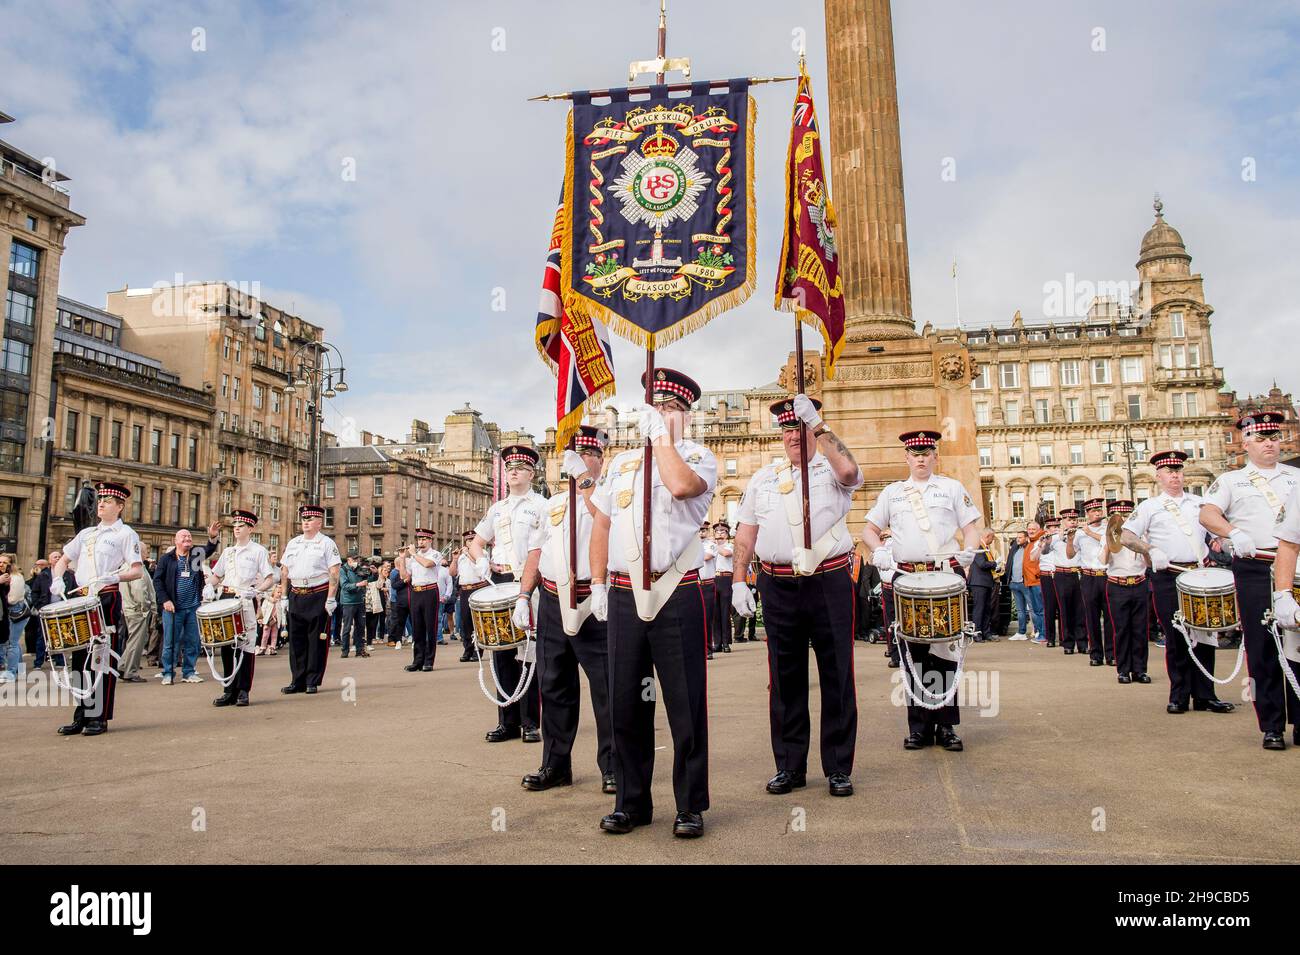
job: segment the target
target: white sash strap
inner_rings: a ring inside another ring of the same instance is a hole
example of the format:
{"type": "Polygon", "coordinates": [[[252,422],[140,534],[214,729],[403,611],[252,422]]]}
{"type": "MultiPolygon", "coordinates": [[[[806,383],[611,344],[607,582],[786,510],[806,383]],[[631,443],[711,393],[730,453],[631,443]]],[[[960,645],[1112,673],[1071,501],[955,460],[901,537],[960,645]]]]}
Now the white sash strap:
{"type": "Polygon", "coordinates": [[[1250,483],[1260,490],[1273,513],[1275,521],[1282,508],[1282,503],[1265,477],[1256,471],[1249,475],[1250,483]]]}
{"type": "Polygon", "coordinates": [[[918,526],[926,537],[927,545],[932,556],[940,553],[940,546],[934,534],[933,527],[922,494],[914,485],[906,484],[905,488],[918,526]]]}
{"type": "MultiPolygon", "coordinates": [[[[569,549],[565,544],[565,534],[548,534],[543,550],[549,552],[549,559],[556,566],[562,567],[565,572],[559,574],[555,582],[558,594],[561,620],[566,634],[570,636],[576,636],[592,611],[590,597],[578,602],[576,609],[570,607],[570,580],[569,549]]],[[[568,493],[564,492],[552,499],[552,507],[562,499],[563,503],[562,520],[567,522],[568,493]]]]}
{"type": "Polygon", "coordinates": [[[521,497],[509,504],[498,520],[496,537],[500,546],[505,548],[509,558],[511,571],[517,582],[522,576],[523,566],[519,564],[513,540],[513,519],[515,510],[519,507],[525,498],[521,497]]]}
{"type": "Polygon", "coordinates": [[[1203,538],[1199,540],[1182,512],[1181,505],[1173,500],[1166,498],[1163,504],[1164,509],[1171,514],[1184,534],[1192,544],[1193,552],[1200,561],[1205,555],[1205,544],[1203,538]]]}
{"type": "MultiPolygon", "coordinates": [[[[784,505],[787,521],[787,529],[790,534],[793,547],[802,547],[803,536],[802,493],[796,494],[792,478],[785,480],[785,472],[792,471],[792,465],[788,462],[777,471],[779,480],[778,490],[784,505]],[[781,490],[784,486],[787,490],[781,490]]],[[[825,560],[832,549],[848,536],[847,520],[845,516],[813,543],[811,567],[816,568],[825,560]]]]}
{"type": "MultiPolygon", "coordinates": [[[[693,536],[681,554],[677,555],[669,569],[661,576],[652,582],[649,591],[643,589],[644,566],[638,540],[625,540],[618,542],[628,555],[629,577],[638,615],[644,621],[652,621],[674,592],[686,572],[697,567],[700,560],[702,542],[698,536],[693,536]]],[[[636,537],[634,524],[630,522],[619,522],[620,534],[625,538],[636,537]]]]}

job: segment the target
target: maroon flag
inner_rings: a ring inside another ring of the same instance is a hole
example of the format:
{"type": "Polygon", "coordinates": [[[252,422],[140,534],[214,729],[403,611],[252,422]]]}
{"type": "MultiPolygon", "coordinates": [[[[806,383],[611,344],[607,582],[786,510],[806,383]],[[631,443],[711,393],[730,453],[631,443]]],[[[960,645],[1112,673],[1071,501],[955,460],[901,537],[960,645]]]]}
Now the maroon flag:
{"type": "Polygon", "coordinates": [[[799,320],[816,326],[821,332],[825,345],[827,379],[833,377],[834,365],[844,345],[845,310],[836,239],[836,217],[825,180],[820,136],[815,116],[809,76],[801,67],[793,114],[792,132],[787,161],[785,230],[776,286],[775,308],[795,312],[799,320]]]}

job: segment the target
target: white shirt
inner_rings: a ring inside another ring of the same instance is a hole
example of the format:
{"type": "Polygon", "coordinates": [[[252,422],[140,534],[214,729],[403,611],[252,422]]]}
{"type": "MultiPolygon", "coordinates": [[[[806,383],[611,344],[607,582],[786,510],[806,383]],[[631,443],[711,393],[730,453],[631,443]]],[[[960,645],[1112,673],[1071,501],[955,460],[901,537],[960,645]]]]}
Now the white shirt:
{"type": "MultiPolygon", "coordinates": [[[[541,576],[553,583],[568,579],[569,531],[568,494],[567,490],[549,498],[546,522],[547,546],[543,547],[539,568],[541,576]]],[[[588,582],[591,578],[590,561],[590,543],[594,519],[583,496],[579,493],[576,514],[577,538],[576,554],[577,558],[576,579],[588,582]]]]}
{"type": "Polygon", "coordinates": [[[734,555],[734,545],[732,541],[728,540],[714,540],[714,546],[717,551],[716,564],[716,570],[719,575],[731,576],[734,568],[733,553],[734,555]],[[732,551],[732,554],[725,554],[721,551],[724,547],[732,551]]]}
{"type": "Polygon", "coordinates": [[[1284,508],[1279,520],[1275,523],[1274,535],[1277,540],[1300,544],[1300,488],[1295,488],[1289,498],[1284,501],[1284,508]]]}
{"type": "Polygon", "coordinates": [[[1045,548],[1044,543],[1048,540],[1048,536],[1045,532],[1038,540],[1031,545],[1031,556],[1036,551],[1038,555],[1040,573],[1054,573],[1056,568],[1054,548],[1045,548]]]}
{"type": "Polygon", "coordinates": [[[701,547],[703,560],[699,572],[699,579],[704,580],[713,580],[717,574],[716,560],[717,554],[715,542],[710,538],[704,538],[701,547]]]}
{"type": "Polygon", "coordinates": [[[426,567],[412,557],[408,557],[406,562],[407,570],[410,575],[410,585],[423,587],[439,583],[439,571],[442,554],[434,548],[430,547],[416,552],[421,558],[434,561],[434,566],[426,567]]]}
{"type": "MultiPolygon", "coordinates": [[[[791,528],[779,486],[784,466],[767,465],[757,471],[748,483],[736,515],[738,524],[758,525],[755,553],[759,560],[779,564],[791,564],[794,546],[803,546],[802,528],[791,528]]],[[[819,452],[809,460],[809,517],[812,541],[816,542],[849,513],[854,492],[864,483],[860,468],[852,485],[840,484],[829,461],[819,452]]],[[[827,560],[851,551],[854,545],[852,535],[845,535],[844,540],[835,544],[827,555],[827,560]]],[[[801,468],[790,467],[792,494],[801,499],[801,468]]]]}
{"type": "Polygon", "coordinates": [[[484,574],[480,574],[474,560],[466,550],[457,558],[457,575],[459,583],[462,588],[480,583],[487,579],[484,574]]]}
{"type": "MultiPolygon", "coordinates": [[[[696,497],[677,500],[663,484],[652,455],[651,505],[652,535],[651,573],[663,573],[699,534],[700,527],[707,515],[717,482],[717,463],[713,452],[691,440],[682,439],[674,447],[690,469],[705,482],[706,490],[696,497]]],[[[628,573],[631,568],[626,555],[617,542],[626,539],[639,550],[642,541],[644,465],[638,466],[634,472],[622,470],[644,460],[644,449],[638,448],[619,453],[606,469],[592,496],[592,504],[611,519],[608,567],[609,572],[628,573]],[[623,504],[618,498],[625,489],[631,492],[623,504]]],[[[693,567],[684,567],[684,571],[700,568],[697,562],[693,567]]]]}
{"type": "Polygon", "coordinates": [[[522,571],[530,551],[541,549],[545,541],[544,519],[546,500],[535,492],[530,491],[523,495],[508,497],[494,503],[475,529],[476,534],[486,542],[491,544],[490,561],[492,565],[509,568],[516,566],[522,571]],[[497,542],[498,528],[509,522],[511,543],[509,549],[501,542],[497,542]]]}
{"type": "Polygon", "coordinates": [[[1204,529],[1199,520],[1200,510],[1203,500],[1198,496],[1185,493],[1176,498],[1162,492],[1159,496],[1140,502],[1124,524],[1123,528],[1142,538],[1168,556],[1171,561],[1180,564],[1197,564],[1205,554],[1204,529]],[[1169,508],[1169,504],[1176,507],[1191,533],[1190,538],[1169,508]]]}
{"type": "Polygon", "coordinates": [[[213,571],[214,575],[221,580],[223,586],[237,592],[256,588],[265,578],[273,573],[267,549],[261,544],[253,541],[243,545],[236,544],[223,550],[213,571]]]}
{"type": "Polygon", "coordinates": [[[1291,466],[1279,464],[1274,469],[1264,469],[1248,464],[1245,468],[1225,473],[1211,485],[1203,503],[1217,506],[1231,524],[1249,534],[1257,548],[1272,549],[1275,545],[1274,533],[1277,515],[1260,487],[1251,481],[1253,477],[1260,476],[1266,481],[1280,505],[1284,505],[1295,488],[1300,485],[1300,471],[1291,466]]]}
{"type": "Polygon", "coordinates": [[[139,538],[135,531],[119,518],[114,524],[83,528],[62,550],[68,560],[75,563],[75,576],[78,586],[85,587],[96,577],[120,572],[124,566],[142,562],[139,538]]]}
{"type": "Polygon", "coordinates": [[[1108,576],[1121,577],[1131,577],[1145,575],[1147,565],[1144,557],[1125,547],[1121,547],[1118,552],[1112,553],[1109,558],[1107,570],[1108,576]]]}
{"type": "MultiPolygon", "coordinates": [[[[445,601],[451,596],[454,585],[450,571],[448,567],[440,563],[437,568],[438,576],[438,592],[440,601],[445,601]]],[[[441,554],[438,559],[441,560],[441,554]]]]}
{"type": "Polygon", "coordinates": [[[281,555],[281,566],[287,571],[292,586],[315,586],[327,581],[331,568],[341,565],[341,557],[335,542],[323,533],[319,533],[310,540],[304,535],[299,535],[290,540],[281,555]]]}
{"type": "Polygon", "coordinates": [[[1088,570],[1104,571],[1107,565],[1102,561],[1101,556],[1105,531],[1105,522],[1103,521],[1091,529],[1099,531],[1103,541],[1092,538],[1083,527],[1079,528],[1074,540],[1078,566],[1088,570]]]}
{"type": "Polygon", "coordinates": [[[954,552],[965,545],[954,544],[953,539],[961,528],[980,519],[981,514],[959,481],[939,475],[933,475],[923,484],[909,479],[891,483],[881,493],[865,518],[880,529],[891,528],[893,533],[891,550],[895,560],[910,563],[933,560],[932,553],[954,552]],[[908,488],[918,488],[929,517],[934,545],[930,544],[929,539],[918,523],[908,488]]]}
{"type": "Polygon", "coordinates": [[[1075,529],[1070,531],[1063,531],[1053,536],[1053,541],[1050,550],[1050,559],[1057,570],[1076,569],[1080,566],[1080,557],[1078,553],[1072,558],[1067,556],[1066,535],[1076,533],[1075,529]]]}

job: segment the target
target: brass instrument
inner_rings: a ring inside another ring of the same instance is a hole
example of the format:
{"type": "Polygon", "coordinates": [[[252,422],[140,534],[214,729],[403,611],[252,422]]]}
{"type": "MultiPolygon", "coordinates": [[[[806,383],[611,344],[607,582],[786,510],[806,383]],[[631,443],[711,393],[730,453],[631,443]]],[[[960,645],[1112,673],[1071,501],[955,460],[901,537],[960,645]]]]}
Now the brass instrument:
{"type": "Polygon", "coordinates": [[[1122,527],[1125,517],[1122,513],[1111,514],[1107,519],[1105,530],[1105,539],[1108,550],[1113,553],[1119,552],[1122,547],[1122,527]]]}
{"type": "Polygon", "coordinates": [[[990,574],[996,579],[1001,578],[1006,572],[1005,564],[1006,558],[1006,545],[1004,541],[995,535],[989,546],[983,549],[987,558],[996,565],[990,574]]]}

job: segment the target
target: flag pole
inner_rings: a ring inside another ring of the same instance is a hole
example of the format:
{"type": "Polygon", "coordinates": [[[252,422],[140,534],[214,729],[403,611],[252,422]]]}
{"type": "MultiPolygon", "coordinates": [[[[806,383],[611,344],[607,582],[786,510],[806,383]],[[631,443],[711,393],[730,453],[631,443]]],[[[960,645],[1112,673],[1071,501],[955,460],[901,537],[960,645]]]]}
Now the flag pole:
{"type": "MultiPolygon", "coordinates": [[[[802,496],[803,545],[805,549],[812,549],[810,514],[808,462],[808,446],[804,422],[799,420],[800,468],[802,496]]],[[[796,376],[798,394],[805,394],[804,353],[803,347],[802,324],[796,311],[795,316],[796,376]]],[[[815,438],[812,445],[815,451],[815,438]]]]}
{"type": "MultiPolygon", "coordinates": [[[[577,610],[576,581],[577,543],[577,482],[574,476],[570,475],[568,479],[569,497],[568,501],[569,539],[569,604],[571,610],[577,610]]],[[[568,450],[576,450],[576,436],[570,436],[568,444],[568,450]]]]}

